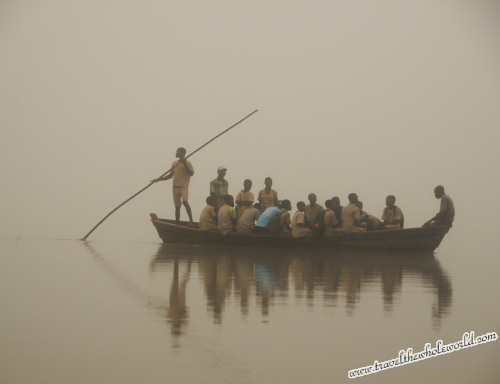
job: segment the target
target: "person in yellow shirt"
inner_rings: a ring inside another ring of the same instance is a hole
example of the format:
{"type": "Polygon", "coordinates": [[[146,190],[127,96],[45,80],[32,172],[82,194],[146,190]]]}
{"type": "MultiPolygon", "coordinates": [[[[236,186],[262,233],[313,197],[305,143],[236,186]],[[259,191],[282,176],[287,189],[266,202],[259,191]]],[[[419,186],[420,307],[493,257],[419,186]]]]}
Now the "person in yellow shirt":
{"type": "Polygon", "coordinates": [[[305,225],[304,210],[305,212],[306,205],[303,201],[299,201],[296,206],[297,206],[297,212],[295,213],[291,222],[291,236],[294,238],[309,237],[313,236],[313,231],[305,225]]]}
{"type": "Polygon", "coordinates": [[[217,217],[214,207],[215,203],[215,197],[211,196],[207,196],[206,201],[207,205],[202,211],[200,215],[199,222],[199,228],[203,231],[208,231],[219,230],[216,223],[217,217]]]}
{"type": "Polygon", "coordinates": [[[383,229],[401,229],[402,225],[403,215],[401,209],[395,205],[396,199],[394,195],[390,195],[386,197],[386,206],[383,211],[382,219],[383,223],[383,229]]]}
{"type": "Polygon", "coordinates": [[[329,237],[327,236],[332,236],[339,233],[342,233],[342,230],[338,226],[338,222],[335,213],[334,209],[334,204],[332,200],[326,200],[325,205],[327,209],[324,215],[324,236],[329,237]]]}
{"type": "Polygon", "coordinates": [[[173,197],[175,209],[175,217],[176,221],[180,221],[180,211],[181,205],[184,205],[189,218],[190,225],[193,225],[193,221],[191,208],[188,202],[188,190],[190,178],[194,173],[194,169],[191,163],[185,159],[186,149],[182,147],[178,147],[176,153],[176,157],[180,159],[172,163],[171,171],[163,177],[151,181],[154,182],[163,181],[173,178],[173,197]]]}
{"type": "Polygon", "coordinates": [[[240,217],[247,208],[252,207],[254,200],[254,195],[250,190],[252,186],[252,181],[248,179],[244,180],[244,189],[238,193],[236,197],[237,211],[237,217],[239,221],[240,217]]]}
{"type": "Polygon", "coordinates": [[[233,206],[234,204],[234,200],[232,195],[224,195],[224,204],[219,208],[218,213],[218,228],[220,232],[224,235],[234,230],[234,226],[236,223],[236,218],[233,206]]]}
{"type": "Polygon", "coordinates": [[[358,196],[354,193],[348,194],[349,204],[342,209],[342,221],[343,225],[342,230],[347,233],[352,232],[362,232],[366,230],[360,222],[361,217],[360,209],[355,205],[358,201],[358,196]]]}
{"type": "Polygon", "coordinates": [[[272,178],[270,177],[265,177],[265,188],[260,191],[258,195],[258,200],[261,205],[261,212],[264,212],[267,208],[275,206],[278,201],[278,195],[275,190],[271,188],[273,183],[272,178]]]}

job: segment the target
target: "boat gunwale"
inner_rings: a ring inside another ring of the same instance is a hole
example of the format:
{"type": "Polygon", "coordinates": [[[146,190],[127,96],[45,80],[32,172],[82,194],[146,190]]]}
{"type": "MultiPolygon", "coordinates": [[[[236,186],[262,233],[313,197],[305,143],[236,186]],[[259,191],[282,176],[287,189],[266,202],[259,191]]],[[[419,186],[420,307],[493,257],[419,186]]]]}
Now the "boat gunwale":
{"type": "MultiPolygon", "coordinates": [[[[369,234],[383,233],[386,234],[405,233],[419,231],[429,231],[436,232],[437,229],[440,234],[444,230],[448,231],[452,226],[442,225],[444,226],[415,227],[399,229],[376,230],[357,232],[340,232],[327,237],[341,237],[351,235],[361,235],[365,236],[369,234]]],[[[203,233],[209,233],[213,234],[220,233],[217,231],[206,231],[196,227],[189,227],[189,222],[183,221],[176,222],[178,221],[171,219],[151,218],[152,222],[194,232],[203,233]]],[[[229,232],[226,236],[245,236],[268,237],[277,237],[270,234],[241,233],[229,232]]],[[[198,225],[198,222],[194,222],[194,225],[198,225]]]]}
{"type": "MultiPolygon", "coordinates": [[[[265,245],[273,243],[276,245],[312,244],[334,245],[344,240],[346,241],[388,239],[400,239],[425,238],[435,236],[441,236],[436,246],[431,248],[436,249],[444,236],[452,226],[417,227],[391,230],[380,230],[345,233],[340,233],[329,236],[320,236],[308,238],[302,238],[282,237],[269,234],[240,234],[232,232],[224,235],[217,231],[204,231],[198,228],[188,226],[189,222],[158,218],[155,214],[151,214],[151,220],[157,229],[185,235],[193,235],[193,244],[198,238],[211,239],[218,242],[225,242],[229,240],[246,242],[255,240],[256,244],[261,243],[265,245]]],[[[164,240],[161,234],[159,233],[162,240],[164,240]]]]}

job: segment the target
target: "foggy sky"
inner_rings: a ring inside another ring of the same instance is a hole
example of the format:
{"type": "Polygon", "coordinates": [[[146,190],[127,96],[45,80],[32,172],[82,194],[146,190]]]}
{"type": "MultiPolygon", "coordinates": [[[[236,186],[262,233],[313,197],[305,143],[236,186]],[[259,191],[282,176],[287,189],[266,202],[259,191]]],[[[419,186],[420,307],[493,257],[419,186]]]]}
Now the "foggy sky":
{"type": "MultiPolygon", "coordinates": [[[[482,192],[495,197],[500,191],[498,154],[500,117],[500,7],[497,1],[380,1],[376,2],[322,1],[218,1],[202,2],[87,0],[22,2],[5,0],[0,3],[0,35],[1,207],[0,236],[79,238],[86,234],[106,213],[170,167],[177,147],[186,146],[188,153],[257,108],[259,112],[191,158],[196,173],[191,180],[189,199],[197,220],[218,165],[227,166],[230,194],[237,195],[245,178],[253,179],[255,196],[267,175],[272,177],[280,198],[289,198],[293,204],[315,191],[320,203],[337,194],[345,205],[349,192],[357,192],[369,213],[381,216],[387,194],[394,194],[405,215],[406,226],[420,226],[439,209],[431,190],[440,183],[454,199],[457,210],[456,226],[467,229],[491,219],[477,209],[482,192]]],[[[159,240],[149,222],[149,212],[173,218],[171,181],[154,186],[119,210],[91,236],[95,239],[159,240]]],[[[485,234],[493,234],[493,227],[486,224],[485,234]]]]}

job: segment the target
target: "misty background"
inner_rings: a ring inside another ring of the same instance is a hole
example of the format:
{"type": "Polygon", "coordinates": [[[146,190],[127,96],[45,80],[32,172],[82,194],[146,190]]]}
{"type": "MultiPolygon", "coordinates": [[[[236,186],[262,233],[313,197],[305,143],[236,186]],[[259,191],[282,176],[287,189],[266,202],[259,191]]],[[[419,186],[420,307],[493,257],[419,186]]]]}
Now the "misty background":
{"type": "MultiPolygon", "coordinates": [[[[319,203],[337,194],[345,206],[349,192],[357,192],[368,213],[381,216],[387,194],[394,194],[405,215],[406,227],[419,226],[439,210],[432,192],[435,185],[442,184],[455,201],[457,213],[453,231],[473,231],[480,241],[489,241],[496,232],[489,200],[499,194],[500,52],[500,4],[496,1],[381,1],[377,2],[319,1],[237,1],[183,2],[161,1],[0,1],[0,40],[1,208],[0,235],[4,237],[81,238],[109,211],[171,167],[177,146],[185,146],[188,153],[257,108],[259,112],[191,158],[196,172],[191,179],[189,200],[197,221],[218,165],[226,165],[230,193],[236,196],[246,178],[252,179],[255,196],[262,187],[266,176],[271,176],[281,199],[307,200],[307,193],[316,192],[319,203]]],[[[99,240],[159,241],[147,215],[152,211],[165,218],[174,218],[170,181],[155,185],[116,212],[89,238],[99,240]]]]}

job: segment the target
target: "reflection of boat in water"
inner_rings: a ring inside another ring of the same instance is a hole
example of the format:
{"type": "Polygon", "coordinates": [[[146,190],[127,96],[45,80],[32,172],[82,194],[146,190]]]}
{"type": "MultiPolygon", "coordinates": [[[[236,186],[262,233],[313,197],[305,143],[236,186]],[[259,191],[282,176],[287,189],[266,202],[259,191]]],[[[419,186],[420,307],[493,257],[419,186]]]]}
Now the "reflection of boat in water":
{"type": "MultiPolygon", "coordinates": [[[[122,287],[125,292],[135,298],[168,325],[176,346],[189,327],[191,317],[199,311],[199,304],[204,301],[208,313],[215,323],[222,323],[225,312],[240,311],[242,316],[254,315],[256,309],[265,321],[285,306],[307,306],[307,310],[322,307],[329,311],[334,307],[342,307],[348,316],[367,308],[361,298],[366,295],[380,303],[385,314],[391,315],[401,304],[400,298],[413,302],[412,292],[419,287],[423,288],[416,298],[421,303],[420,296],[433,296],[433,305],[428,310],[434,324],[439,325],[441,318],[451,311],[452,297],[452,286],[449,278],[431,252],[386,252],[361,250],[297,249],[227,246],[161,245],[152,256],[149,267],[150,276],[147,281],[138,282],[136,265],[127,273],[120,263],[113,264],[110,257],[106,257],[86,243],[89,253],[107,275],[122,287]]],[[[419,305],[419,310],[427,310],[419,305]]]]}
{"type": "Polygon", "coordinates": [[[340,248],[364,248],[384,250],[409,250],[432,251],[438,247],[450,227],[446,226],[394,230],[372,231],[353,233],[340,233],[330,237],[292,238],[258,234],[242,234],[230,233],[224,236],[214,231],[202,231],[197,228],[188,227],[188,223],[165,219],[159,219],[155,214],[151,214],[151,219],[162,241],[169,244],[207,244],[281,247],[294,248],[298,247],[335,249],[340,248]]]}
{"type": "Polygon", "coordinates": [[[323,305],[335,304],[342,296],[348,314],[352,314],[358,304],[363,292],[374,289],[374,285],[379,285],[382,289],[384,311],[390,313],[394,308],[394,299],[401,291],[403,285],[408,283],[430,289],[437,299],[431,311],[432,318],[438,322],[444,314],[449,312],[452,301],[452,291],[451,282],[432,252],[377,252],[362,250],[338,250],[334,252],[330,250],[311,250],[252,247],[167,245],[162,245],[151,264],[151,270],[161,269],[163,265],[196,264],[199,276],[203,283],[208,307],[216,321],[221,321],[226,301],[239,300],[242,314],[248,313],[252,295],[256,298],[261,308],[261,314],[267,315],[276,298],[281,302],[287,301],[290,293],[306,301],[311,305],[315,305],[315,297],[321,296],[323,305]]]}

